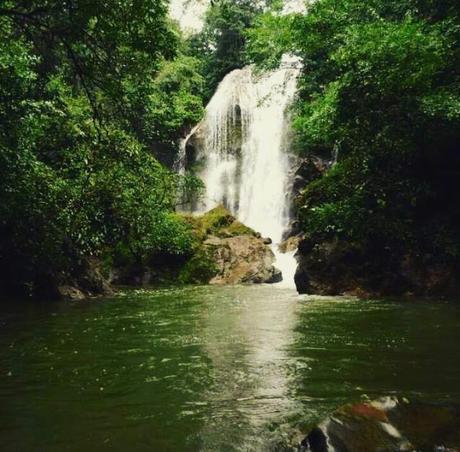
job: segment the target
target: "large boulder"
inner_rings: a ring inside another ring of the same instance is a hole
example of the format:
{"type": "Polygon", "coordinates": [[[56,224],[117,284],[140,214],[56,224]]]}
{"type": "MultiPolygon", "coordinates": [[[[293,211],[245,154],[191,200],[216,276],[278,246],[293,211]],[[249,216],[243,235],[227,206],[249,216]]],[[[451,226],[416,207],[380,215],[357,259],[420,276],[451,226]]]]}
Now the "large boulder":
{"type": "Polygon", "coordinates": [[[354,292],[361,288],[361,280],[349,269],[354,269],[358,267],[362,269],[362,276],[366,271],[366,261],[359,248],[351,244],[345,244],[336,240],[317,244],[306,238],[300,241],[296,255],[298,265],[295,277],[295,282],[299,293],[304,294],[336,295],[348,292],[354,292]]]}
{"type": "Polygon", "coordinates": [[[150,286],[165,284],[172,284],[177,282],[185,284],[213,284],[228,285],[246,283],[274,283],[282,280],[281,272],[274,267],[275,258],[270,246],[270,240],[238,221],[224,206],[220,205],[203,215],[184,215],[185,219],[190,225],[194,239],[193,251],[181,260],[175,259],[168,261],[164,256],[160,259],[146,261],[138,263],[130,263],[113,271],[113,280],[116,284],[150,286]]]}
{"type": "Polygon", "coordinates": [[[353,295],[364,298],[372,296],[377,297],[392,295],[397,296],[451,296],[459,293],[459,270],[452,268],[445,264],[420,262],[420,257],[416,258],[409,255],[401,255],[388,247],[370,249],[362,243],[337,239],[331,239],[320,242],[316,242],[310,238],[306,237],[300,241],[296,257],[298,265],[295,277],[295,282],[299,293],[304,294],[337,295],[353,295]]]}
{"type": "Polygon", "coordinates": [[[312,429],[302,442],[300,447],[300,451],[323,452],[334,450],[339,452],[358,451],[455,451],[460,449],[460,406],[443,406],[439,404],[412,403],[407,400],[387,397],[379,400],[349,405],[340,408],[317,426],[312,429]]]}
{"type": "Polygon", "coordinates": [[[217,273],[210,281],[211,284],[223,285],[228,284],[253,283],[271,283],[280,282],[282,278],[281,272],[274,267],[275,256],[269,246],[264,243],[264,239],[249,235],[241,235],[228,238],[222,238],[211,236],[204,242],[204,245],[215,264],[217,269],[217,273]]]}

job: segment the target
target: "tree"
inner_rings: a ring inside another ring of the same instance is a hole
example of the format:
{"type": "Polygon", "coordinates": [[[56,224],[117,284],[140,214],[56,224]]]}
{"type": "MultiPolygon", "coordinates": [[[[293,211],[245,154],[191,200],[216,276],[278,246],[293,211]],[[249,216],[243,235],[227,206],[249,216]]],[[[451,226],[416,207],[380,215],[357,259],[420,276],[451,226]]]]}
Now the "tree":
{"type": "Polygon", "coordinates": [[[57,284],[79,278],[89,256],[110,256],[124,248],[137,260],[156,253],[185,254],[190,248],[190,235],[184,222],[174,214],[177,187],[182,183],[179,177],[158,163],[154,154],[164,141],[168,146],[175,132],[183,128],[187,122],[194,122],[201,116],[200,77],[194,70],[194,61],[178,56],[179,42],[177,34],[167,20],[165,2],[158,0],[140,0],[111,2],[79,0],[59,1],[43,0],[3,2],[0,11],[0,176],[0,242],[1,288],[33,295],[48,290],[57,284]],[[173,108],[166,104],[165,97],[173,93],[173,108]],[[189,64],[189,73],[178,75],[189,64]]]}

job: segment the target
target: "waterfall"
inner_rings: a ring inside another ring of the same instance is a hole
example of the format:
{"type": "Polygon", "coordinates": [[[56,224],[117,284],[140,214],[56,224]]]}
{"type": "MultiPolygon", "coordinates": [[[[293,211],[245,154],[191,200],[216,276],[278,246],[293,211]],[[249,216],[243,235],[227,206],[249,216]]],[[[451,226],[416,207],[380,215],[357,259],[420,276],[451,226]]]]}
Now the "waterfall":
{"type": "MultiPolygon", "coordinates": [[[[300,66],[300,60],[285,54],[279,69],[259,75],[253,66],[235,70],[223,79],[207,107],[205,117],[182,142],[176,166],[178,172],[184,172],[188,160],[186,149],[188,145],[194,148],[198,174],[205,184],[205,194],[200,204],[194,207],[194,212],[203,213],[223,203],[239,220],[272,240],[277,267],[283,272],[283,286],[294,287],[294,277],[296,266],[293,252],[281,254],[277,248],[289,226],[290,198],[291,190],[289,176],[291,165],[289,153],[290,131],[289,108],[295,97],[300,66]]],[[[170,0],[170,13],[179,23],[183,30],[194,32],[200,31],[203,25],[203,17],[211,0],[170,0]]],[[[305,0],[285,0],[281,14],[305,12],[305,0]]]]}
{"type": "Polygon", "coordinates": [[[199,174],[205,184],[206,191],[201,203],[195,210],[203,213],[222,203],[241,221],[273,241],[273,250],[277,258],[277,266],[281,271],[286,285],[293,286],[295,263],[292,253],[284,255],[277,250],[289,225],[290,198],[290,184],[289,175],[291,164],[289,153],[290,131],[289,108],[295,97],[300,69],[298,61],[294,58],[285,56],[279,69],[259,75],[252,66],[232,71],[224,78],[207,107],[205,118],[184,142],[181,154],[184,158],[186,143],[196,148],[198,166],[202,167],[199,174]]]}

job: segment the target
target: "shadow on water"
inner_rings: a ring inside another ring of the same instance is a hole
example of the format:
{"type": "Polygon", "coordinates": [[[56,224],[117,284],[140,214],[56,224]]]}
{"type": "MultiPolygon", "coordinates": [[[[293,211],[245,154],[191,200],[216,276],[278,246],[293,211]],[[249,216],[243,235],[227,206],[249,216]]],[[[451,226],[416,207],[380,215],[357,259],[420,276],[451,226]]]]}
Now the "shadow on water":
{"type": "Polygon", "coordinates": [[[276,450],[293,440],[297,428],[305,428],[343,403],[384,394],[397,394],[426,400],[460,402],[460,365],[457,358],[460,329],[459,304],[428,302],[361,301],[344,298],[299,297],[293,290],[258,287],[199,287],[154,291],[129,291],[116,298],[71,304],[5,304],[0,314],[0,441],[2,450],[90,451],[95,450],[276,450]]]}

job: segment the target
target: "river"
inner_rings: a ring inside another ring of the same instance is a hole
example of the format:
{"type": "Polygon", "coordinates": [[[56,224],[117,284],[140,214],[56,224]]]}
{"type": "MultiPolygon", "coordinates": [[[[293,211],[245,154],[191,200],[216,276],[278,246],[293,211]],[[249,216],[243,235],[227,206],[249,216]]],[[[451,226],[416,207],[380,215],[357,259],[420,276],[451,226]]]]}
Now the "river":
{"type": "Polygon", "coordinates": [[[293,290],[261,286],[243,287],[192,287],[153,291],[127,291],[113,298],[74,303],[14,303],[2,305],[0,319],[0,447],[2,451],[90,451],[94,450],[177,451],[228,451],[283,450],[283,446],[296,441],[300,432],[341,404],[363,398],[394,394],[431,401],[460,402],[458,347],[460,340],[460,305],[452,303],[419,301],[359,301],[353,298],[298,296],[293,290]]]}

